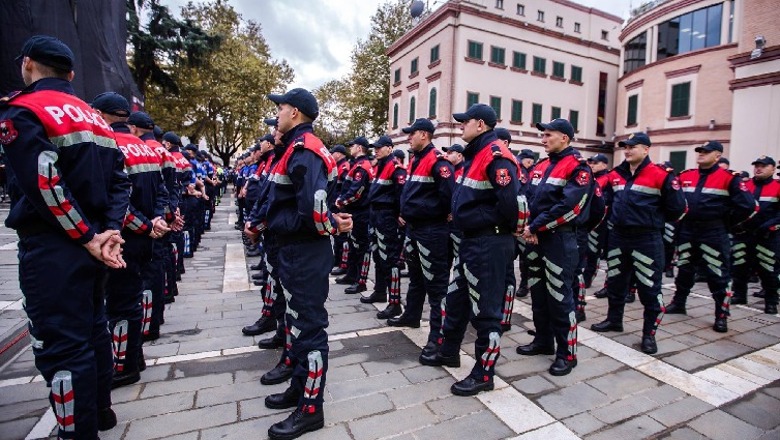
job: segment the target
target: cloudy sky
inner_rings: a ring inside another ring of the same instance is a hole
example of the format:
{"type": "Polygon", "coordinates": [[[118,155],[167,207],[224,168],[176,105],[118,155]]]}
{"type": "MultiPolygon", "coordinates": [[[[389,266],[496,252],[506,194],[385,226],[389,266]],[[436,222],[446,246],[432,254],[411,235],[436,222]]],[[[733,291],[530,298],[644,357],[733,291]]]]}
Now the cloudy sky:
{"type": "MultiPolygon", "coordinates": [[[[352,49],[358,39],[366,38],[370,29],[370,19],[378,6],[387,0],[244,0],[229,1],[244,18],[259,22],[262,26],[263,34],[270,46],[274,58],[287,60],[295,72],[295,81],[292,87],[315,88],[329,80],[343,77],[350,69],[350,57],[352,49]]],[[[639,5],[644,0],[573,0],[578,3],[603,10],[622,17],[627,17],[630,4],[639,5]]],[[[162,0],[175,11],[189,0],[162,0]]],[[[428,0],[431,7],[435,8],[444,1],[428,0]]],[[[530,4],[535,0],[525,0],[530,4]]]]}

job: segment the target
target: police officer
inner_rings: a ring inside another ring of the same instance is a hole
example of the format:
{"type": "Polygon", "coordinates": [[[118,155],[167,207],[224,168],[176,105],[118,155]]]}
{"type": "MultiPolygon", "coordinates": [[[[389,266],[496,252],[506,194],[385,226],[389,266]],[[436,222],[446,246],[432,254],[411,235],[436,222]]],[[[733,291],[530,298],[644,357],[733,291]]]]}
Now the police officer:
{"type": "Polygon", "coordinates": [[[530,210],[529,225],[524,228],[523,237],[528,244],[529,286],[531,291],[533,318],[536,334],[533,343],[517,347],[517,353],[523,355],[556,354],[556,359],[549,369],[550,374],[557,376],[569,374],[576,365],[577,329],[572,286],[578,258],[575,220],[588,208],[588,195],[593,184],[592,173],[585,161],[569,144],[574,136],[574,129],[568,120],[558,118],[546,124],[538,123],[536,128],[543,132],[542,143],[548,156],[533,168],[527,194],[530,210]]]}
{"type": "Polygon", "coordinates": [[[121,236],[125,241],[123,255],[128,267],[109,271],[106,287],[106,310],[114,344],[114,371],[112,389],[140,381],[141,340],[144,326],[148,332],[151,317],[151,310],[153,298],[152,289],[159,292],[159,301],[162,302],[162,267],[159,263],[159,276],[155,273],[151,280],[143,277],[144,267],[153,263],[153,241],[165,235],[169,230],[163,216],[169,203],[160,165],[160,158],[155,151],[136,136],[132,135],[126,122],[130,113],[129,102],[122,96],[111,91],[96,96],[91,104],[110,125],[114,132],[118,147],[124,155],[125,170],[132,184],[130,203],[121,236]],[[152,286],[156,281],[160,286],[152,286]]]}
{"type": "Polygon", "coordinates": [[[591,326],[592,330],[599,332],[615,331],[622,332],[625,298],[630,282],[635,279],[639,297],[644,307],[644,318],[641,349],[644,353],[653,354],[657,352],[655,333],[663,317],[664,306],[661,289],[664,264],[663,232],[665,222],[679,220],[687,210],[686,202],[677,179],[672,172],[651,162],[648,156],[651,141],[645,133],[640,132],[631,135],[627,140],[619,142],[619,146],[624,149],[625,161],[607,174],[606,198],[610,200],[612,226],[608,241],[608,288],[609,307],[606,320],[591,326]]]}
{"type": "MultiPolygon", "coordinates": [[[[446,159],[453,165],[456,184],[461,184],[465,162],[464,161],[464,147],[459,144],[454,144],[449,147],[443,147],[442,150],[445,154],[446,159]]],[[[463,237],[462,232],[454,226],[454,224],[451,220],[448,224],[450,231],[450,237],[448,255],[448,266],[452,267],[459,253],[459,247],[463,237]]]]}
{"type": "Polygon", "coordinates": [[[527,211],[524,197],[519,195],[518,165],[511,151],[498,140],[493,129],[496,123],[496,112],[486,104],[474,104],[464,113],[453,114],[453,118],[462,124],[462,139],[468,143],[464,150],[466,161],[462,180],[452,198],[452,218],[456,228],[463,233],[456,274],[447,296],[442,345],[439,354],[420,356],[422,364],[460,366],[459,351],[469,319],[477,331],[475,354],[477,360],[469,376],[451,386],[451,392],[456,395],[467,396],[493,389],[496,362],[500,354],[500,336],[502,332],[506,271],[512,264],[515,254],[515,240],[512,234],[519,234],[525,225],[527,211]]]}
{"type": "Polygon", "coordinates": [[[128,206],[130,183],[124,171],[124,163],[110,127],[101,116],[76,96],[72,87],[74,56],[70,48],[54,37],[37,35],[25,43],[18,58],[25,89],[0,101],[0,136],[11,184],[11,207],[4,224],[19,234],[19,281],[24,297],[35,364],[50,388],[50,402],[58,423],[58,437],[64,439],[96,439],[99,431],[116,426],[116,417],[111,409],[112,349],[103,305],[105,264],[113,268],[123,267],[119,246],[122,242],[120,232],[128,206]]]}
{"type": "MultiPolygon", "coordinates": [[[[185,223],[183,230],[183,249],[181,253],[182,258],[192,258],[197,246],[197,228],[199,205],[199,199],[203,194],[198,190],[197,165],[193,159],[195,150],[194,146],[189,145],[182,150],[182,156],[187,163],[184,165],[189,171],[184,174],[186,178],[184,183],[183,214],[185,223]]],[[[181,141],[178,135],[170,131],[163,134],[163,141],[175,145],[181,145],[181,141]]]]}
{"type": "Polygon", "coordinates": [[[689,211],[680,224],[677,249],[678,257],[678,272],[675,282],[676,289],[673,300],[666,309],[666,314],[686,314],[687,298],[693,285],[697,265],[703,270],[715,304],[715,320],[712,328],[717,332],[728,332],[727,321],[731,297],[730,256],[730,244],[727,221],[738,228],[758,211],[758,205],[738,174],[727,171],[716,164],[723,153],[723,147],[718,141],[710,141],[696,148],[698,168],[680,173],[679,180],[687,201],[689,211]]]}
{"type": "Polygon", "coordinates": [[[408,177],[401,196],[401,213],[399,219],[401,226],[406,226],[409,243],[406,249],[406,255],[410,277],[407,295],[407,308],[400,316],[387,320],[389,326],[419,328],[426,293],[430,307],[430,329],[426,346],[422,350],[421,358],[436,353],[441,342],[441,301],[446,296],[449,273],[449,268],[447,263],[449,228],[447,224],[454,185],[454,168],[434,146],[431,141],[435,128],[428,118],[419,118],[411,126],[401,129],[407,134],[413,155],[408,170],[408,177]]]}
{"type": "Polygon", "coordinates": [[[366,284],[371,256],[370,250],[369,201],[368,195],[375,173],[368,156],[369,142],[365,137],[360,136],[349,142],[350,152],[354,161],[343,185],[342,191],[336,200],[335,204],[339,211],[348,213],[352,216],[353,228],[349,236],[350,244],[347,273],[343,276],[336,279],[337,284],[351,284],[344,291],[348,294],[354,294],[366,291],[366,284]]]}
{"type": "MultiPolygon", "coordinates": [[[[516,241],[517,245],[518,263],[519,272],[521,277],[516,292],[516,297],[520,298],[527,297],[529,293],[528,284],[528,267],[526,263],[527,246],[524,240],[518,237],[516,241]]],[[[521,184],[521,193],[525,195],[527,187],[530,182],[530,171],[536,161],[534,152],[529,149],[522,149],[517,156],[517,161],[519,165],[520,172],[519,177],[521,184]]]]}
{"type": "MultiPolygon", "coordinates": [[[[192,170],[188,160],[184,156],[181,151],[181,140],[174,132],[163,133],[161,142],[173,159],[176,166],[176,179],[178,190],[178,209],[176,214],[175,225],[170,232],[176,270],[176,280],[180,280],[185,271],[183,261],[185,245],[185,240],[184,233],[186,226],[187,199],[190,195],[189,183],[192,181],[192,170]]],[[[170,296],[164,300],[167,302],[172,302],[176,299],[170,296]]],[[[174,294],[178,293],[177,289],[174,294]]]]}
{"type": "MultiPolygon", "coordinates": [[[[608,233],[607,228],[607,222],[603,221],[592,231],[588,235],[586,263],[583,273],[584,282],[586,288],[590,288],[597,271],[599,261],[605,248],[608,233]]],[[[602,192],[606,191],[606,186],[608,182],[607,175],[609,172],[609,159],[603,154],[597,153],[586,160],[591,169],[596,183],[602,192]]]]}
{"type": "Polygon", "coordinates": [[[322,405],[327,372],[328,352],[327,332],[328,316],[325,305],[328,293],[328,275],[334,260],[329,236],[348,231],[352,222],[346,214],[331,214],[327,208],[327,193],[335,185],[336,164],[323,144],[312,132],[312,122],[318,115],[318,106],[313,94],[303,89],[293,89],[282,95],[267,95],[277,106],[278,130],[284,133],[281,140],[286,149],[273,175],[268,199],[267,229],[276,235],[279,245],[279,275],[287,301],[286,319],[289,333],[293,336],[292,355],[296,361],[290,387],[283,393],[268,396],[265,401],[267,407],[275,409],[296,408],[288,418],[269,427],[269,435],[272,440],[296,438],[304,433],[322,428],[324,424],[322,405]]]}
{"type": "Polygon", "coordinates": [[[764,312],[768,314],[777,314],[778,293],[778,282],[780,278],[780,232],[780,182],[772,178],[776,168],[776,161],[770,156],[761,156],[752,162],[754,169],[754,177],[746,182],[746,187],[758,202],[760,207],[758,214],[734,234],[733,268],[732,266],[734,297],[731,304],[747,304],[747,283],[751,273],[755,271],[758,273],[765,296],[764,312]]]}
{"type": "MultiPolygon", "coordinates": [[[[351,164],[347,158],[347,151],[344,145],[338,144],[331,148],[330,152],[337,164],[338,174],[336,188],[333,195],[334,200],[331,204],[330,208],[333,213],[338,212],[338,208],[335,205],[335,198],[341,193],[348,174],[351,168],[351,164]]],[[[348,235],[338,235],[333,238],[334,256],[334,267],[330,275],[338,276],[345,275],[347,271],[347,266],[349,251],[348,235]]]]}
{"type": "MultiPolygon", "coordinates": [[[[516,245],[515,254],[514,258],[508,263],[505,284],[505,290],[503,308],[503,317],[501,323],[501,327],[504,332],[511,330],[511,322],[515,295],[516,279],[513,264],[518,255],[522,255],[520,246],[516,245]]],[[[494,129],[496,135],[499,143],[509,150],[512,139],[511,134],[508,129],[501,127],[494,129]]],[[[518,166],[518,172],[517,176],[520,183],[518,186],[518,194],[523,193],[523,184],[527,180],[518,166]]],[[[518,242],[522,241],[518,236],[515,241],[518,242]]]]}

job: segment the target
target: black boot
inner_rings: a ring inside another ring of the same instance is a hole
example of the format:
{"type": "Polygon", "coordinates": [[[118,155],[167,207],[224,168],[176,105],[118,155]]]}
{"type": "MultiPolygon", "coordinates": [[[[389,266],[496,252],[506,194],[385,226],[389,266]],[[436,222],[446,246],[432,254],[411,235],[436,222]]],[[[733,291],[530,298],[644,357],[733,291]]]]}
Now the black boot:
{"type": "Polygon", "coordinates": [[[335,279],[336,284],[349,285],[350,285],[356,282],[357,281],[353,278],[346,276],[348,275],[344,275],[335,279]]]}
{"type": "Polygon", "coordinates": [[[665,310],[665,314],[679,314],[686,315],[687,313],[686,309],[685,304],[679,303],[673,301],[668,305],[666,306],[665,310]]]}
{"type": "Polygon", "coordinates": [[[98,410],[98,431],[105,431],[109,430],[113,428],[117,425],[117,420],[115,412],[110,408],[106,408],[104,409],[98,410]]]}
{"type": "Polygon", "coordinates": [[[268,431],[269,438],[272,440],[291,440],[297,438],[305,433],[315,431],[324,427],[324,418],[322,409],[311,412],[304,411],[300,409],[297,409],[286,418],[286,419],[271,426],[268,431]]]}
{"type": "Polygon", "coordinates": [[[608,297],[607,296],[607,288],[605,287],[601,289],[594,293],[594,297],[600,299],[608,297]]]}
{"type": "Polygon", "coordinates": [[[284,335],[281,335],[277,333],[270,338],[263,339],[258,342],[258,347],[262,349],[274,349],[283,347],[285,343],[285,339],[284,335]]]}
{"type": "Polygon", "coordinates": [[[346,294],[355,294],[363,292],[367,290],[367,288],[365,284],[357,283],[355,283],[346,288],[344,292],[346,294]]]}
{"type": "Polygon", "coordinates": [[[577,366],[577,360],[567,361],[566,359],[558,357],[554,362],[548,369],[549,373],[554,376],[563,376],[569,374],[573,368],[577,366]]]}
{"type": "Polygon", "coordinates": [[[347,271],[346,268],[336,267],[330,273],[330,275],[337,276],[345,275],[347,271]]]}
{"type": "Polygon", "coordinates": [[[486,381],[481,381],[470,376],[462,380],[451,385],[451,390],[452,394],[460,396],[472,396],[484,391],[489,391],[494,389],[494,382],[492,376],[486,381]]]}
{"type": "Polygon", "coordinates": [[[276,329],[276,321],[270,317],[266,316],[261,316],[254,324],[246,326],[242,329],[242,334],[249,336],[254,336],[262,334],[276,329]]]}
{"type": "Polygon", "coordinates": [[[591,325],[591,330],[598,332],[608,332],[610,331],[623,332],[623,323],[613,322],[606,320],[602,321],[602,322],[591,325]]]}
{"type": "Polygon", "coordinates": [[[272,385],[282,383],[289,379],[292,375],[293,371],[293,367],[288,365],[283,362],[279,362],[273,369],[264,374],[261,378],[261,384],[266,385],[272,385]]]}
{"type": "Polygon", "coordinates": [[[290,385],[284,392],[270,395],[265,398],[265,406],[271,409],[285,409],[297,407],[299,401],[300,393],[291,386],[290,385]]]}
{"type": "Polygon", "coordinates": [[[720,333],[725,333],[728,331],[727,324],[727,318],[723,317],[724,318],[716,318],[714,323],[713,326],[713,330],[720,333]]]}
{"type": "Polygon", "coordinates": [[[657,353],[657,346],[655,338],[653,335],[644,335],[641,344],[641,352],[648,354],[653,354],[657,353]]]}
{"type": "Polygon", "coordinates": [[[397,317],[388,319],[387,324],[394,327],[401,327],[420,328],[420,320],[415,320],[403,314],[397,317]]]}
{"type": "Polygon", "coordinates": [[[118,374],[114,373],[111,386],[112,390],[116,388],[132,384],[140,381],[140,372],[137,370],[133,371],[125,372],[118,374]]]}
{"type": "Polygon", "coordinates": [[[388,299],[388,296],[386,292],[379,292],[374,290],[370,296],[366,297],[361,297],[360,300],[361,303],[369,304],[374,303],[386,303],[388,299]]]}
{"type": "Polygon", "coordinates": [[[379,319],[386,319],[393,318],[402,314],[403,310],[400,304],[389,304],[385,309],[377,313],[376,317],[379,319]]]}
{"type": "Polygon", "coordinates": [[[515,296],[518,298],[523,298],[528,296],[529,292],[529,291],[528,287],[522,287],[522,286],[517,289],[516,294],[515,296]]]}

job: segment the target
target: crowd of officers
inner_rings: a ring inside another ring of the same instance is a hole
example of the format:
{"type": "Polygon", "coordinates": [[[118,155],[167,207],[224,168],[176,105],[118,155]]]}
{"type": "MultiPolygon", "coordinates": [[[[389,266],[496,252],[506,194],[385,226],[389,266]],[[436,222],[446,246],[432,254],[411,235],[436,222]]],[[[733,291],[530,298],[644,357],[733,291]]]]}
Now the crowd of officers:
{"type": "Polygon", "coordinates": [[[509,131],[496,127],[496,112],[488,105],[476,104],[452,117],[461,124],[463,142],[438,150],[432,143],[436,127],[423,117],[404,129],[410,145],[408,163],[388,135],[370,143],[364,136],[328,149],[312,132],[319,110],[315,96],[301,88],[268,97],[277,107],[276,117],[264,121],[274,132],[261,138],[226,176],[213,165],[208,154],[186,146],[174,132],[161,133],[147,113],[131,112],[128,102],[115,92],[102,93],[88,105],[72,94],[73,54],[60,40],[38,35],[26,43],[18,60],[27,88],[0,101],[0,137],[9,170],[12,206],[5,224],[19,233],[20,279],[37,366],[51,388],[50,400],[58,421],[60,438],[93,439],[116,424],[109,390],[138,381],[144,365],[141,342],[159,337],[163,303],[175,300],[177,279],[183,272],[182,258],[195,252],[228,178],[236,184],[241,229],[250,255],[261,256],[254,279],[263,289],[261,317],[241,330],[251,336],[274,330],[274,335],[259,342],[260,348],[282,348],[279,363],[260,378],[267,385],[291,382],[287,390],[264,399],[270,409],[295,409],[286,419],[268,428],[271,439],[291,439],[324,426],[323,395],[328,370],[327,301],[331,273],[350,295],[365,292],[372,257],[375,271],[373,291],[359,297],[362,303],[388,303],[376,316],[394,327],[420,327],[425,299],[430,306],[428,339],[418,358],[422,365],[460,367],[460,348],[469,322],[476,329],[475,362],[468,376],[452,385],[452,394],[466,396],[493,389],[502,333],[510,329],[515,297],[531,296],[534,340],[515,349],[521,355],[555,355],[548,372],[555,376],[568,375],[577,364],[577,324],[585,320],[585,289],[591,285],[601,258],[606,259],[607,319],[590,327],[597,332],[623,331],[624,304],[636,293],[645,309],[640,349],[649,355],[657,352],[655,334],[665,312],[683,314],[697,273],[706,280],[714,301],[714,331],[726,332],[730,303],[746,303],[747,280],[755,273],[762,279],[766,313],[777,314],[780,238],[780,189],[772,157],[755,159],[753,179],[718,166],[724,147],[714,140],[696,148],[698,168],[675,175],[670,167],[650,162],[651,139],[639,132],[620,142],[626,159],[609,171],[607,158],[599,154],[585,160],[571,145],[575,130],[565,118],[537,124],[547,157],[537,162],[529,149],[513,155],[509,131]],[[661,292],[661,279],[676,254],[675,298],[665,304],[661,292]],[[408,268],[409,284],[403,305],[400,281],[402,267],[408,268]],[[519,261],[520,283],[515,279],[515,260],[519,261]]]}

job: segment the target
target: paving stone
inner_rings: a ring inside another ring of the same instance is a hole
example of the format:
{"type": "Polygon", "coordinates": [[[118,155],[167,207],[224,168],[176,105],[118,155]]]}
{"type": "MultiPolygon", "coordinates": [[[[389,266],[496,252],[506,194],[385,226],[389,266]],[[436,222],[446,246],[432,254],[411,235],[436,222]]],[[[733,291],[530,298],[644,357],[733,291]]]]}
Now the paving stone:
{"type": "Polygon", "coordinates": [[[676,402],[671,403],[649,412],[648,415],[657,421],[668,427],[671,427],[676,425],[693,419],[713,409],[713,406],[702,401],[694,397],[690,396],[676,402]]]}
{"type": "Polygon", "coordinates": [[[343,400],[351,398],[376,393],[408,385],[411,383],[399,372],[392,372],[387,374],[378,376],[372,376],[367,378],[335,384],[328,386],[329,392],[335,401],[343,400]]]}
{"type": "Polygon", "coordinates": [[[415,437],[423,439],[440,439],[456,437],[457,438],[486,440],[506,438],[514,433],[493,414],[489,411],[481,411],[476,413],[453,419],[419,430],[414,433],[415,437]]]}
{"type": "Polygon", "coordinates": [[[608,429],[603,430],[595,434],[586,437],[587,440],[603,440],[626,439],[632,439],[647,438],[665,429],[664,426],[652,419],[646,415],[643,415],[613,426],[608,429]]]}
{"type": "Polygon", "coordinates": [[[605,426],[605,423],[598,419],[588,412],[584,412],[563,420],[561,421],[571,430],[580,436],[584,436],[600,429],[605,426]]]}
{"type": "Polygon", "coordinates": [[[38,418],[35,417],[31,418],[26,418],[0,423],[0,431],[1,437],[5,440],[21,440],[25,438],[38,421],[38,418]]]}
{"type": "Polygon", "coordinates": [[[775,440],[780,439],[780,428],[776,428],[772,430],[767,432],[760,436],[757,440],[775,440]]]}
{"type": "Polygon", "coordinates": [[[663,361],[669,364],[677,367],[687,372],[691,372],[711,366],[718,362],[714,359],[694,351],[689,350],[685,352],[663,358],[663,361]]]}
{"type": "Polygon", "coordinates": [[[607,356],[601,356],[581,362],[578,361],[578,365],[573,369],[571,373],[565,376],[556,377],[545,375],[553,384],[559,387],[565,387],[579,382],[583,382],[593,378],[600,377],[607,375],[611,377],[612,373],[622,368],[625,368],[625,365],[618,361],[607,356]]]}
{"type": "Polygon", "coordinates": [[[177,434],[233,423],[237,421],[237,406],[234,402],[222,405],[168,414],[164,417],[154,417],[131,422],[126,438],[142,440],[177,434]]]}
{"type": "MultiPolygon", "coordinates": [[[[286,411],[282,414],[254,419],[208,429],[202,430],[200,434],[200,440],[244,440],[258,438],[267,439],[267,432],[271,425],[285,419],[290,411],[286,411]]],[[[313,437],[302,437],[305,439],[313,437]]]]}
{"type": "Polygon", "coordinates": [[[666,440],[710,440],[705,436],[688,427],[684,427],[673,431],[668,437],[662,437],[666,440]]]}
{"type": "Polygon", "coordinates": [[[755,349],[764,348],[777,343],[778,338],[761,332],[747,332],[735,336],[731,338],[732,341],[755,349]]]}
{"type": "Polygon", "coordinates": [[[600,408],[591,411],[592,415],[606,424],[613,424],[646,412],[658,407],[659,404],[647,398],[639,396],[629,396],[600,408]]]}
{"type": "Polygon", "coordinates": [[[763,430],[753,426],[721,410],[714,410],[699,417],[689,423],[688,426],[714,440],[731,440],[735,439],[746,440],[752,440],[757,438],[763,434],[763,430]]]}
{"type": "Polygon", "coordinates": [[[539,405],[552,416],[559,420],[584,411],[588,411],[594,408],[605,405],[610,402],[607,395],[585,383],[580,383],[559,390],[555,392],[545,395],[537,399],[539,405]]]}
{"type": "Polygon", "coordinates": [[[227,373],[218,374],[194,377],[189,377],[157,383],[152,386],[146,386],[141,394],[142,399],[154,396],[169,394],[187,391],[193,391],[205,388],[211,388],[234,383],[232,375],[227,373]]]}
{"type": "Polygon", "coordinates": [[[512,385],[517,389],[524,394],[538,394],[558,387],[542,376],[533,376],[513,382],[512,385]]]}
{"type": "MultiPolygon", "coordinates": [[[[238,402],[240,417],[242,421],[270,415],[281,414],[287,414],[291,410],[276,410],[267,408],[264,403],[265,397],[245,400],[238,402]]],[[[285,417],[281,417],[279,420],[283,419],[285,417]]]]}
{"type": "Polygon", "coordinates": [[[194,407],[195,396],[195,392],[185,392],[174,394],[112,405],[117,416],[117,420],[121,422],[131,421],[160,415],[173,412],[185,411],[194,407]]]}
{"type": "Polygon", "coordinates": [[[45,382],[35,382],[31,383],[17,385],[13,385],[0,388],[0,407],[7,405],[36,400],[47,399],[49,394],[50,389],[46,387],[45,382]]]}
{"type": "Polygon", "coordinates": [[[525,356],[520,359],[515,361],[504,363],[498,363],[496,366],[496,374],[502,377],[515,378],[531,374],[538,374],[547,371],[550,365],[553,361],[552,356],[525,356]]]}
{"type": "Polygon", "coordinates": [[[428,402],[427,405],[441,420],[446,420],[462,416],[466,414],[478,412],[486,409],[485,405],[478,399],[474,397],[451,396],[443,399],[428,402]]]}
{"type": "Polygon", "coordinates": [[[776,428],[780,423],[780,401],[765,394],[758,393],[722,408],[726,412],[752,425],[765,430],[770,430],[776,428]]]}
{"type": "Polygon", "coordinates": [[[717,360],[722,361],[736,357],[752,351],[754,350],[750,347],[726,340],[721,340],[716,342],[693,348],[692,351],[696,352],[717,360]]]}
{"type": "Polygon", "coordinates": [[[602,392],[612,399],[614,399],[640,391],[658,386],[657,381],[635,370],[625,370],[599,378],[590,380],[589,379],[588,384],[602,392]]]}
{"type": "Polygon", "coordinates": [[[390,359],[379,361],[368,362],[362,363],[362,366],[368,374],[369,376],[373,376],[386,373],[420,366],[418,359],[400,358],[396,358],[394,359],[390,359]]]}
{"type": "Polygon", "coordinates": [[[268,395],[283,392],[289,385],[287,382],[271,386],[267,386],[263,385],[259,382],[251,382],[235,384],[231,384],[199,390],[195,402],[195,407],[206,407],[224,403],[235,402],[260,397],[264,397],[268,395]]]}
{"type": "Polygon", "coordinates": [[[451,377],[444,368],[432,368],[428,366],[417,366],[417,367],[401,370],[401,373],[413,384],[425,382],[444,377],[451,377]]]}
{"type": "Polygon", "coordinates": [[[353,422],[348,422],[348,426],[355,440],[372,440],[387,436],[387,430],[389,426],[393,427],[392,431],[401,433],[413,431],[439,421],[438,417],[434,414],[425,406],[421,405],[387,413],[364,418],[353,422]]]}
{"type": "Polygon", "coordinates": [[[681,399],[687,396],[686,393],[672,386],[665,384],[654,388],[647,389],[636,394],[634,396],[647,398],[661,405],[664,405],[681,399]]]}
{"type": "Polygon", "coordinates": [[[326,420],[329,423],[339,423],[351,421],[378,414],[394,410],[393,404],[387,396],[383,394],[372,394],[372,395],[339,401],[326,406],[325,408],[326,420]]]}
{"type": "Polygon", "coordinates": [[[419,405],[426,402],[451,396],[450,389],[454,381],[451,377],[446,377],[431,381],[403,387],[385,392],[396,408],[401,408],[415,405],[419,405]]]}
{"type": "Polygon", "coordinates": [[[336,368],[329,368],[327,375],[327,383],[332,384],[355,380],[364,378],[368,376],[361,364],[354,364],[352,365],[343,366],[336,368]]]}

